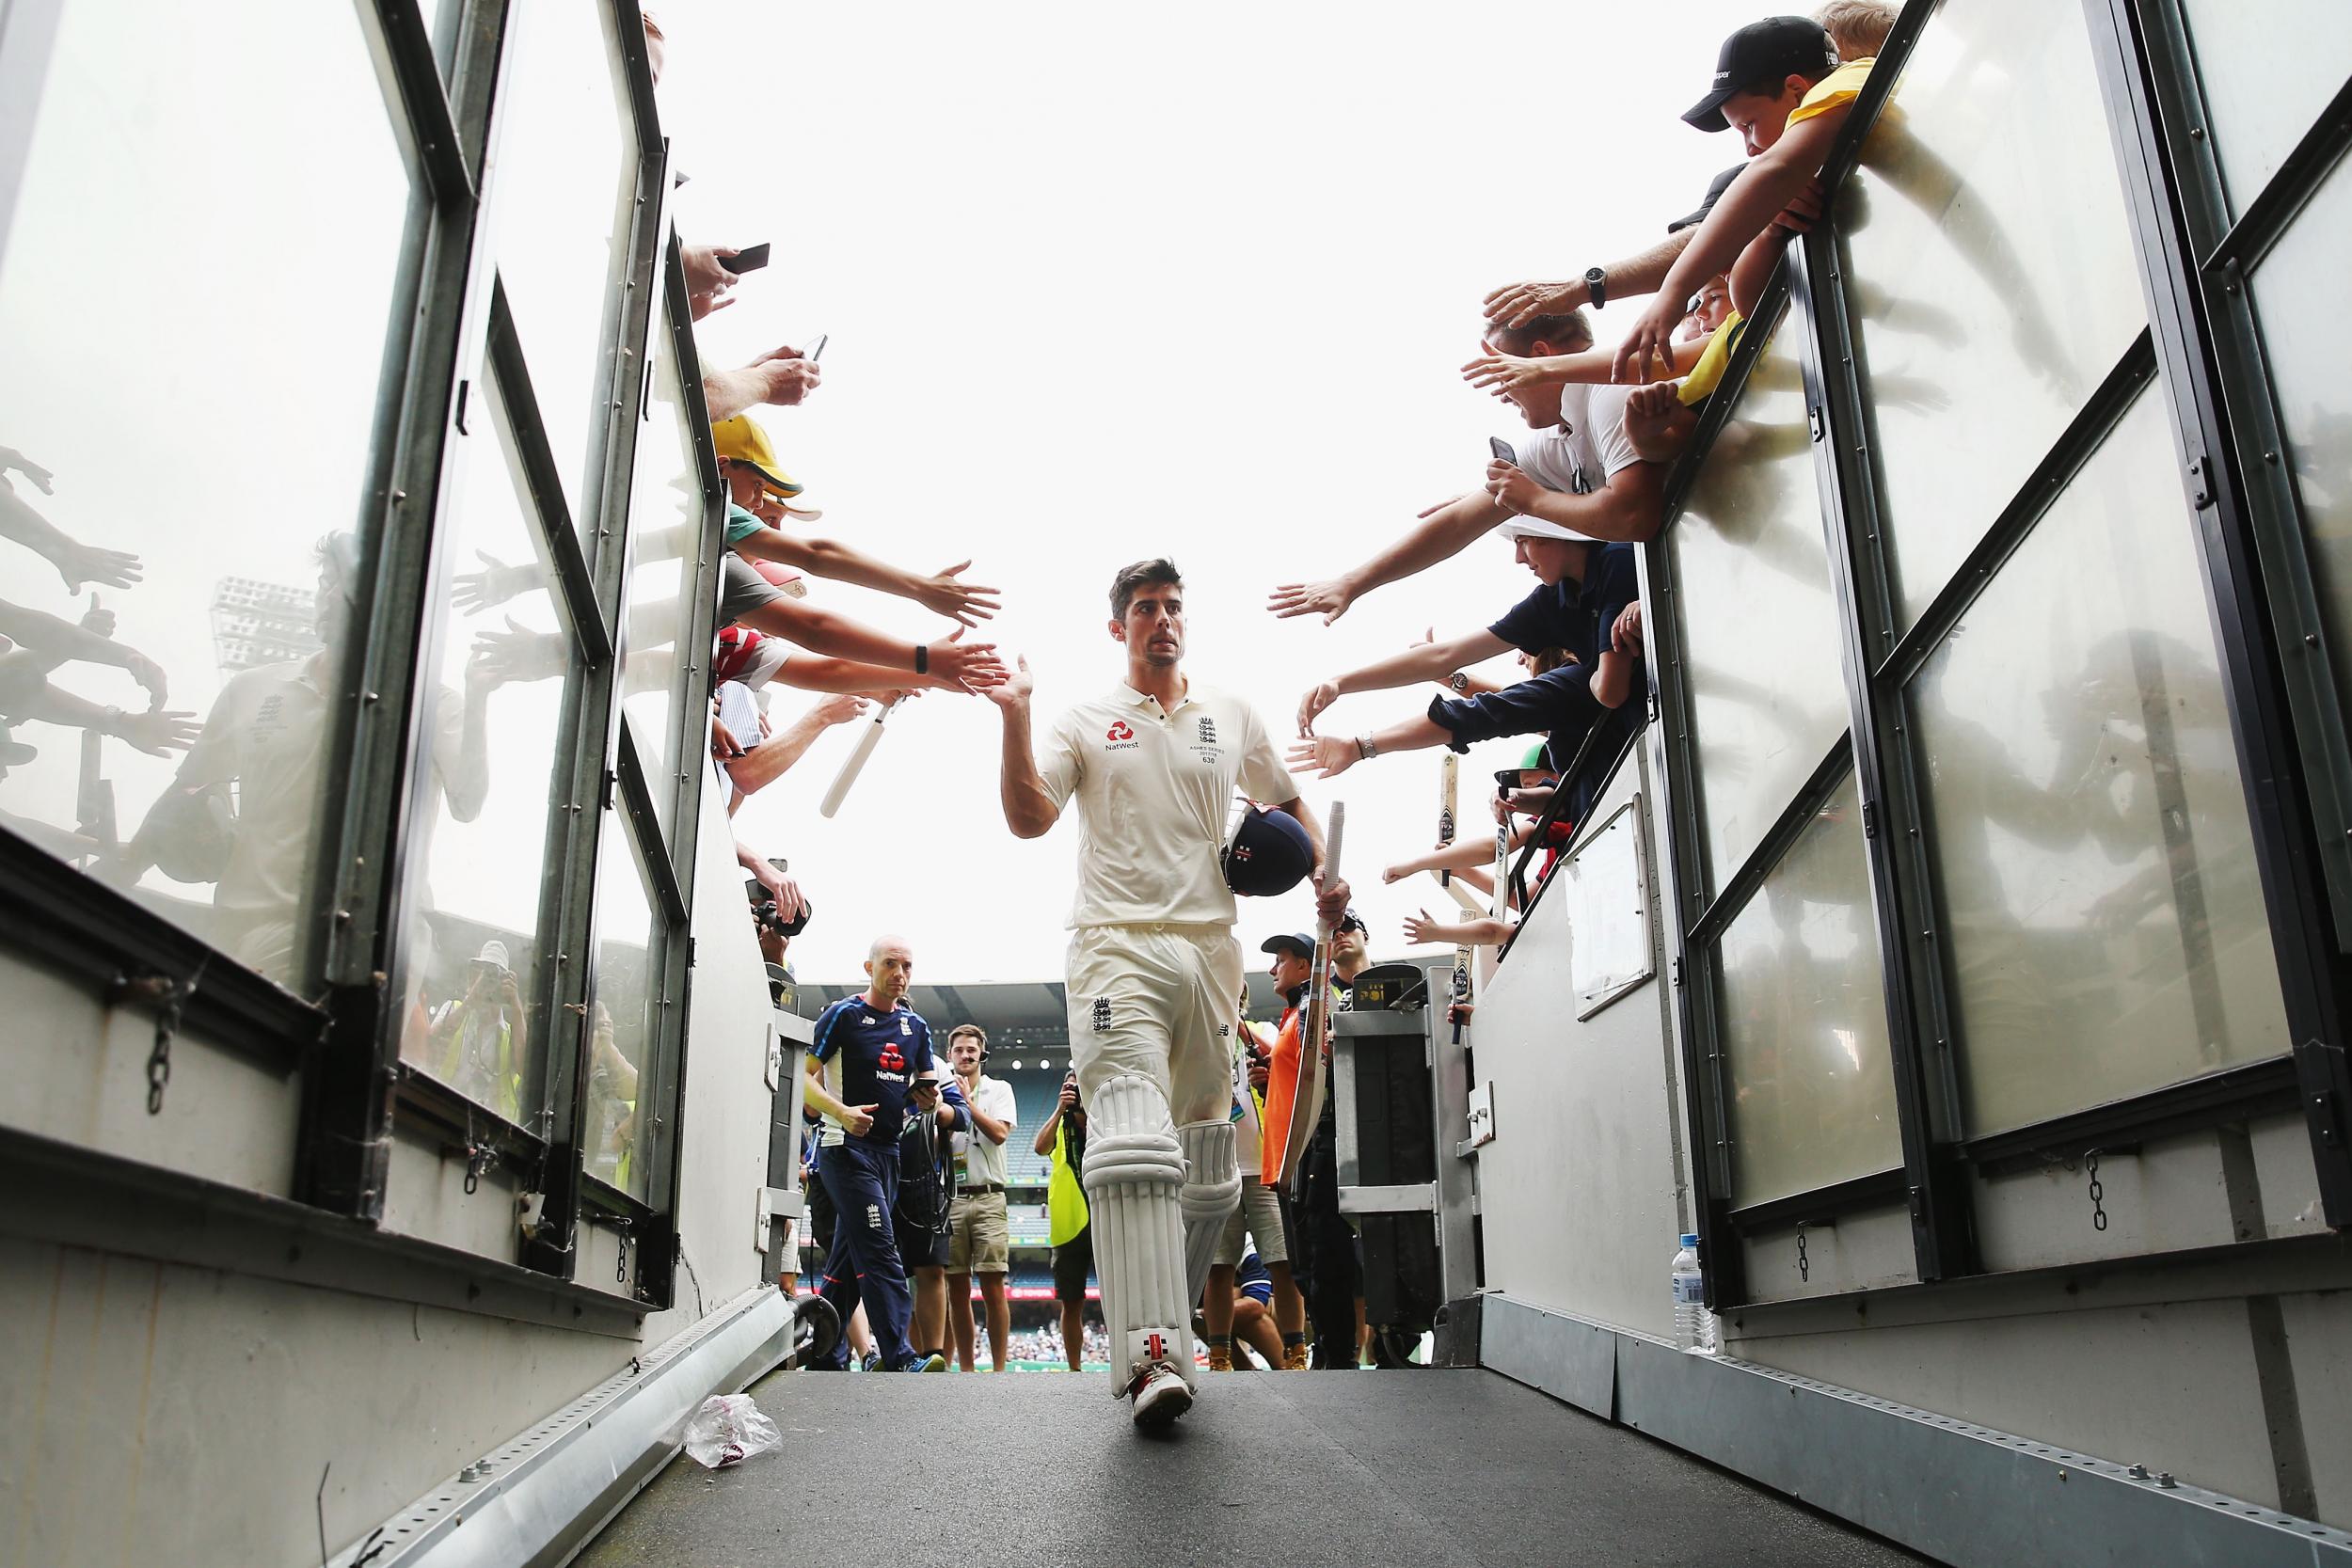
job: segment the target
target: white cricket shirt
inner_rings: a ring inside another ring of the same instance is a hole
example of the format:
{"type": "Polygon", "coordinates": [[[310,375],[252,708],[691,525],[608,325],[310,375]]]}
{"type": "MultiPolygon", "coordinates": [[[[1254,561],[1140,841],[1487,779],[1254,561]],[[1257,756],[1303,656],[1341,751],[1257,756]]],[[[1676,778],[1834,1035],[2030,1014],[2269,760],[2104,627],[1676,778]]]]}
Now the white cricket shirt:
{"type": "Polygon", "coordinates": [[[1266,806],[1293,800],[1300,792],[1258,717],[1246,702],[1194,681],[1172,711],[1123,683],[1101,697],[1075,705],[1057,720],[1041,744],[1037,768],[1057,808],[1076,800],[1081,824],[1079,873],[1070,927],[1162,923],[1231,925],[1236,918],[1235,899],[1224,881],[1220,861],[1236,792],[1266,806]]]}

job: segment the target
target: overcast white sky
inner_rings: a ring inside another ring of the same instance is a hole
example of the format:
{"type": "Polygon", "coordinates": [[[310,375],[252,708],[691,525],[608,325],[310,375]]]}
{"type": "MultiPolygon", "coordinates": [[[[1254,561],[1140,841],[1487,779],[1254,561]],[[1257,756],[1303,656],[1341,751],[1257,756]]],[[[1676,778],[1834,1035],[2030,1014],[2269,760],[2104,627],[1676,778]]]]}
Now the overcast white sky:
{"type": "MultiPolygon", "coordinates": [[[[766,414],[787,465],[827,515],[816,530],[925,570],[973,557],[972,577],[1008,591],[993,637],[1038,673],[1040,720],[1120,676],[1104,592],[1118,564],[1166,552],[1187,573],[1194,676],[1248,692],[1281,736],[1307,685],[1419,636],[1486,625],[1533,585],[1499,539],[1362,602],[1336,626],[1274,620],[1262,607],[1270,585],[1351,564],[1483,474],[1486,436],[1519,429],[1515,412],[1461,384],[1486,290],[1525,276],[1561,277],[1648,245],[1739,150],[1674,118],[1705,89],[1722,35],[1760,13],[1755,5],[1689,0],[1667,26],[1654,8],[1496,4],[1382,14],[1342,6],[1205,6],[1151,14],[1077,6],[884,8],[660,0],[670,46],[661,106],[689,183],[677,217],[689,241],[776,244],[776,262],[698,331],[708,364],[829,331],[824,387],[807,407],[766,414]]],[[[1023,844],[1004,830],[995,798],[996,709],[936,693],[902,712],[840,816],[824,824],[815,808],[855,734],[837,730],[738,818],[747,843],[788,857],[818,908],[793,956],[804,980],[847,977],[881,928],[907,933],[929,981],[1057,978],[1076,829],[1023,844]]],[[[1319,811],[1344,799],[1351,816],[1344,863],[1382,957],[1404,956],[1401,918],[1445,896],[1428,878],[1382,889],[1378,868],[1434,841],[1439,752],[1381,759],[1305,792],[1319,811]]],[[[912,636],[944,629],[912,604],[819,582],[822,602],[912,636]]],[[[1419,709],[1431,689],[1344,698],[1325,722],[1350,734],[1419,709]]],[[[1308,920],[1306,895],[1243,905],[1246,942],[1308,920]]],[[[1523,748],[1498,742],[1465,761],[1466,797],[1523,748]]],[[[1613,309],[1596,323],[1606,341],[1626,317],[1613,309]]]]}

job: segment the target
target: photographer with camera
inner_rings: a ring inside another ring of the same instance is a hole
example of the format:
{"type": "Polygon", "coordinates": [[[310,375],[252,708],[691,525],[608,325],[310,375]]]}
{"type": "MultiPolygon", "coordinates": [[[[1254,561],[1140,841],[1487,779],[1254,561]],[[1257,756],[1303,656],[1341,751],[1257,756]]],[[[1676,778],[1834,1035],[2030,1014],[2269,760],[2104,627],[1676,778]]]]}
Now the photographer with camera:
{"type": "Polygon", "coordinates": [[[1084,1351],[1086,1290],[1093,1269],[1089,1214],[1081,1180],[1089,1125],[1073,1069],[1066,1073],[1056,1106],[1033,1141],[1033,1150],[1049,1161],[1048,1211],[1054,1291],[1059,1311],[1062,1343],[1070,1370],[1081,1370],[1084,1351]]]}
{"type": "Polygon", "coordinates": [[[912,1281],[914,1303],[910,1341],[919,1356],[947,1354],[951,1194],[948,1159],[954,1135],[968,1132],[973,1123],[964,1091],[952,1074],[943,1078],[936,1068],[918,1075],[911,1086],[913,1108],[899,1140],[900,1167],[894,1227],[898,1252],[912,1281]]]}

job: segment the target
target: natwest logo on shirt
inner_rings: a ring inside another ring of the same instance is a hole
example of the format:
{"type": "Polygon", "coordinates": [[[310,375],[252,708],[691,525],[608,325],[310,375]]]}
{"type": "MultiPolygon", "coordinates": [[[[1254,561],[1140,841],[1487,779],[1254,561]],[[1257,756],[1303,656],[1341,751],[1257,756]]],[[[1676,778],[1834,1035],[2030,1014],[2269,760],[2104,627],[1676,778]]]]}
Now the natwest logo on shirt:
{"type": "Polygon", "coordinates": [[[1127,741],[1135,738],[1135,732],[1124,720],[1115,721],[1106,732],[1106,738],[1113,741],[1127,741]]]}

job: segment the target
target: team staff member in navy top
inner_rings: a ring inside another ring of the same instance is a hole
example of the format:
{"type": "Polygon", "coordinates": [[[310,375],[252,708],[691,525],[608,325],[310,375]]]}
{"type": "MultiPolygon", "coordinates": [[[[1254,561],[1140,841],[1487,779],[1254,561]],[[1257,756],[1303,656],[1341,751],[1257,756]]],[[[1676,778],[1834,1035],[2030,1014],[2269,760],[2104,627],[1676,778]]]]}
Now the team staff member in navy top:
{"type": "MultiPolygon", "coordinates": [[[[870,982],[864,991],[833,1004],[819,1015],[805,1060],[805,1101],[823,1115],[818,1168],[835,1208],[834,1241],[819,1291],[846,1323],[863,1298],[885,1367],[894,1370],[945,1371],[943,1356],[914,1354],[908,1340],[913,1298],[895,1240],[894,1213],[900,1164],[899,1138],[911,1106],[918,1116],[936,1113],[937,1084],[920,1082],[933,1071],[929,1025],[905,1004],[914,960],[904,938],[876,938],[864,967],[870,982]]],[[[835,1347],[824,1370],[846,1370],[846,1338],[835,1347]]]]}
{"type": "Polygon", "coordinates": [[[1327,778],[1385,752],[1415,750],[1441,744],[1462,752],[1473,741],[1538,731],[1547,732],[1554,765],[1565,766],[1592,729],[1603,727],[1598,748],[1603,755],[1632,728],[1642,705],[1629,701],[1643,688],[1641,642],[1613,635],[1620,617],[1640,599],[1632,545],[1597,543],[1540,518],[1514,517],[1497,530],[1514,540],[1516,559],[1538,578],[1539,587],[1488,628],[1414,647],[1320,683],[1302,697],[1298,717],[1301,742],[1291,749],[1292,768],[1314,767],[1327,778]],[[1513,648],[1532,653],[1553,647],[1564,650],[1576,661],[1484,695],[1433,699],[1424,716],[1354,737],[1314,735],[1315,719],[1343,694],[1439,680],[1452,685],[1464,668],[1513,648]]]}

